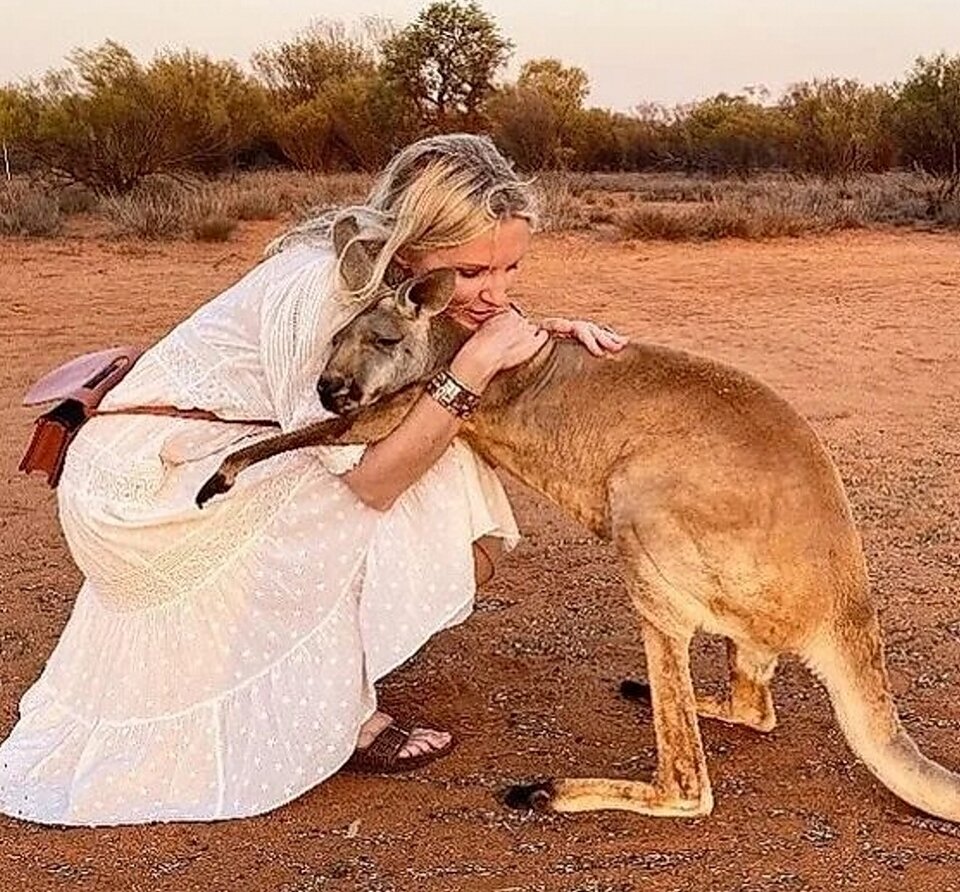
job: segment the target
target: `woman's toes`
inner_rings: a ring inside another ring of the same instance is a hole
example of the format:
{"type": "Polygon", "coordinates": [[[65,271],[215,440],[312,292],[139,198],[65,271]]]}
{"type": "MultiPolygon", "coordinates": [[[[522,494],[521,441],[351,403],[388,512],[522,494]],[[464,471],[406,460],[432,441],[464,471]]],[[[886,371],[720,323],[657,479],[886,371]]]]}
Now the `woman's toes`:
{"type": "Polygon", "coordinates": [[[409,738],[400,751],[400,758],[408,758],[412,756],[417,756],[442,749],[449,745],[452,738],[449,733],[436,731],[429,729],[414,728],[411,732],[409,738]]]}
{"type": "Polygon", "coordinates": [[[441,749],[447,746],[451,740],[451,735],[447,732],[443,732],[430,729],[419,729],[419,736],[423,739],[427,740],[432,749],[441,749]]]}
{"type": "Polygon", "coordinates": [[[408,758],[418,756],[430,751],[432,748],[427,741],[421,738],[415,738],[411,736],[401,749],[400,754],[400,758],[408,758]]]}

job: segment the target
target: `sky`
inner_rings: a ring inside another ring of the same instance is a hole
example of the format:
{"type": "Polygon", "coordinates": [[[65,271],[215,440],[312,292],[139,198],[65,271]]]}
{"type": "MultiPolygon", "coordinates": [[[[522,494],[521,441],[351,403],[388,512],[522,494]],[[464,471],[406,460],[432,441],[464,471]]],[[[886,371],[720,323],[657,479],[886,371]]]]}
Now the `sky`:
{"type": "MultiPolygon", "coordinates": [[[[751,85],[765,84],[776,96],[791,83],[816,77],[854,77],[871,84],[903,78],[917,56],[943,51],[960,55],[960,0],[662,0],[481,0],[480,6],[495,18],[503,34],[515,43],[514,54],[502,77],[512,78],[526,59],[550,56],[584,68],[591,82],[588,104],[627,111],[644,101],[685,102],[721,92],[736,93],[751,85]]],[[[382,16],[401,26],[413,20],[428,0],[107,0],[0,0],[0,83],[16,81],[62,65],[66,54],[76,47],[92,47],[109,38],[124,44],[145,62],[160,48],[192,48],[218,58],[234,58],[247,68],[252,51],[289,38],[315,18],[352,22],[367,16],[382,16]]]]}

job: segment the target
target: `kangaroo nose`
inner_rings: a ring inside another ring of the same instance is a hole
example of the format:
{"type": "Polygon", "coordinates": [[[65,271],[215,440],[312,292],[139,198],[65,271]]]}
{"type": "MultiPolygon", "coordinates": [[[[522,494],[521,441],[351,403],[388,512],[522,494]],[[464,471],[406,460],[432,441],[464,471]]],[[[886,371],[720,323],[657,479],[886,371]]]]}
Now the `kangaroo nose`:
{"type": "Polygon", "coordinates": [[[335,405],[337,398],[343,394],[347,389],[347,383],[344,376],[334,373],[330,374],[324,373],[319,379],[317,385],[318,394],[322,405],[329,411],[336,411],[335,405]]]}
{"type": "Polygon", "coordinates": [[[323,373],[317,383],[317,390],[322,406],[329,411],[340,414],[356,407],[359,403],[361,395],[360,388],[355,380],[336,373],[323,373]]]}

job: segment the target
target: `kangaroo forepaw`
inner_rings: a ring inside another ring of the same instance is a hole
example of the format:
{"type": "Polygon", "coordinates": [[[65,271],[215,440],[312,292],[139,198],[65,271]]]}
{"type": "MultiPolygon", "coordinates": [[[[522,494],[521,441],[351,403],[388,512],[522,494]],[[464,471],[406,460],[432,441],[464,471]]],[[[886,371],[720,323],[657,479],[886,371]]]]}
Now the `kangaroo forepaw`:
{"type": "Polygon", "coordinates": [[[551,802],[554,794],[552,781],[546,780],[527,785],[515,785],[508,788],[503,796],[503,802],[507,807],[520,810],[549,811],[551,802]]]}
{"type": "Polygon", "coordinates": [[[233,479],[226,474],[220,469],[209,479],[204,484],[199,491],[195,500],[198,507],[202,509],[204,504],[216,495],[227,492],[233,487],[233,479]]]}

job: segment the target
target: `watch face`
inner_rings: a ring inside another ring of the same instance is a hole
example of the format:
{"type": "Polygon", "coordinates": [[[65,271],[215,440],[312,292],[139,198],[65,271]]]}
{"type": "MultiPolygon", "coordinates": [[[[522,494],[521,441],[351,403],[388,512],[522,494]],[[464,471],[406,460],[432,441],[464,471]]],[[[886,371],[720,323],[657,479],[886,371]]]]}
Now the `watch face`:
{"type": "Polygon", "coordinates": [[[456,383],[450,378],[446,378],[443,382],[439,389],[438,394],[442,400],[452,402],[457,396],[460,391],[460,389],[456,383]]]}

